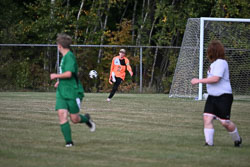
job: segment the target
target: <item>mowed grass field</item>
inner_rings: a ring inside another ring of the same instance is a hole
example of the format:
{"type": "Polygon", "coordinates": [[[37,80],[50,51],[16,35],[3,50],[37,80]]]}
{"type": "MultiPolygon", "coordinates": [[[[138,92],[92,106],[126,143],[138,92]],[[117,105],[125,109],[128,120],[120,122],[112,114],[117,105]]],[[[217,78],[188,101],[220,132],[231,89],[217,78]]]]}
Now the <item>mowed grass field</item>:
{"type": "Polygon", "coordinates": [[[110,103],[106,101],[108,94],[86,94],[83,103],[81,113],[90,113],[97,126],[96,132],[91,133],[85,124],[71,124],[72,135],[75,146],[71,148],[64,148],[64,140],[60,130],[57,114],[54,110],[55,100],[55,93],[5,92],[0,92],[0,167],[97,167],[178,167],[182,166],[189,167],[224,167],[250,167],[250,101],[234,101],[232,109],[231,119],[237,124],[239,132],[243,139],[243,143],[241,148],[235,148],[231,138],[224,128],[215,120],[215,126],[214,147],[205,147],[204,144],[202,114],[205,102],[182,99],[173,99],[164,94],[116,94],[110,103]]]}

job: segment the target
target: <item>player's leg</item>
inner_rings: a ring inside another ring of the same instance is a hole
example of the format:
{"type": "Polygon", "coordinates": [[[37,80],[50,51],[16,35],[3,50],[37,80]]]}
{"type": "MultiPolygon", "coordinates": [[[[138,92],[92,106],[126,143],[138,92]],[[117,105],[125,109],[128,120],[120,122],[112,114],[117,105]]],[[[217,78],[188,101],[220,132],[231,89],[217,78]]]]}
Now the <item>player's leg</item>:
{"type": "Polygon", "coordinates": [[[215,117],[215,109],[213,103],[213,98],[212,96],[208,96],[205,106],[203,117],[204,129],[205,143],[206,141],[205,145],[212,146],[213,146],[213,140],[214,132],[213,121],[215,117]]]}
{"type": "Polygon", "coordinates": [[[205,143],[206,141],[205,145],[213,146],[213,142],[214,130],[213,123],[214,115],[211,115],[204,113],[203,118],[204,125],[204,129],[205,143]]]}
{"type": "Polygon", "coordinates": [[[91,132],[94,132],[96,128],[96,127],[95,123],[91,120],[90,115],[88,113],[84,115],[82,114],[76,113],[78,114],[70,114],[70,118],[71,120],[74,124],[79,123],[84,123],[89,127],[91,132]]]}
{"type": "Polygon", "coordinates": [[[58,113],[58,114],[61,130],[65,140],[66,144],[66,145],[64,146],[69,147],[73,146],[73,143],[71,134],[71,130],[70,125],[67,118],[68,114],[68,110],[64,109],[59,109],[58,111],[57,109],[58,113]]]}
{"type": "Polygon", "coordinates": [[[65,100],[61,98],[57,98],[56,101],[56,106],[55,108],[58,114],[59,121],[62,134],[63,134],[66,144],[66,145],[64,146],[69,147],[73,145],[73,143],[71,135],[71,130],[70,125],[68,121],[68,108],[66,100],[65,100]]]}
{"type": "Polygon", "coordinates": [[[235,131],[236,127],[234,123],[233,122],[229,120],[225,120],[219,119],[221,124],[222,124],[223,128],[224,126],[228,132],[231,132],[235,131]]]}
{"type": "Polygon", "coordinates": [[[220,95],[219,101],[217,105],[217,108],[218,106],[220,112],[219,113],[219,119],[222,126],[226,128],[226,129],[229,133],[229,134],[232,138],[234,142],[236,147],[239,147],[242,141],[241,137],[240,137],[236,126],[231,120],[230,122],[231,108],[233,101],[233,96],[230,94],[225,94],[221,96],[220,95]]]}
{"type": "Polygon", "coordinates": [[[117,90],[118,90],[118,88],[122,81],[122,79],[118,77],[116,77],[116,82],[115,82],[111,92],[107,100],[112,98],[117,90]]]}
{"type": "Polygon", "coordinates": [[[89,114],[85,114],[85,115],[79,113],[80,111],[80,100],[78,99],[74,100],[68,100],[68,104],[69,108],[70,116],[71,121],[75,124],[78,123],[84,123],[89,127],[91,132],[94,132],[95,130],[95,124],[91,119],[89,114]]]}
{"type": "Polygon", "coordinates": [[[239,147],[241,145],[242,141],[241,137],[239,135],[238,130],[236,126],[232,121],[228,120],[221,120],[220,118],[220,121],[223,127],[225,127],[234,142],[235,147],[239,147]]]}

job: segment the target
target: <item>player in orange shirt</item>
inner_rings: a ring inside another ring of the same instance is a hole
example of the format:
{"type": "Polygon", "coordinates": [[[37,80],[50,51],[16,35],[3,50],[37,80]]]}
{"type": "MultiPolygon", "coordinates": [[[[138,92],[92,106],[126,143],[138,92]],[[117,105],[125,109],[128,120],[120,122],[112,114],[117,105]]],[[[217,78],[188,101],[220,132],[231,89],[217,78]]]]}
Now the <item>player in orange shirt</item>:
{"type": "Polygon", "coordinates": [[[126,73],[126,69],[128,70],[131,76],[133,76],[133,73],[131,67],[129,63],[129,60],[125,57],[126,53],[126,51],[125,49],[121,49],[119,52],[119,56],[114,57],[112,61],[110,72],[109,81],[110,84],[112,84],[114,83],[112,90],[110,93],[109,98],[108,96],[107,101],[110,101],[111,99],[114,95],[122,81],[124,81],[126,73]]]}

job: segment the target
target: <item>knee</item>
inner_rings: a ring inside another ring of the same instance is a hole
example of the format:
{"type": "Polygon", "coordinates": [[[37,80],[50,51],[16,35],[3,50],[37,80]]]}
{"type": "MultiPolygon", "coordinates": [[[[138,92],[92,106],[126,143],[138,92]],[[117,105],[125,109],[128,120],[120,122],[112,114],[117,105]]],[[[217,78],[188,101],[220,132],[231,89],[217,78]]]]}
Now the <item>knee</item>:
{"type": "Polygon", "coordinates": [[[58,115],[60,124],[63,124],[68,121],[67,116],[67,111],[65,110],[66,111],[62,110],[58,110],[58,115]]]}
{"type": "Polygon", "coordinates": [[[211,116],[204,116],[203,119],[204,124],[204,128],[213,128],[213,117],[211,116]]]}
{"type": "Polygon", "coordinates": [[[71,122],[75,124],[79,123],[81,120],[80,116],[77,114],[71,114],[70,117],[71,122]]]}
{"type": "Polygon", "coordinates": [[[212,117],[208,116],[204,116],[203,119],[203,121],[205,125],[209,125],[212,124],[212,117]]]}
{"type": "Polygon", "coordinates": [[[229,129],[231,126],[230,120],[223,120],[222,122],[221,120],[221,125],[227,129],[229,129]]]}
{"type": "Polygon", "coordinates": [[[78,119],[74,118],[71,118],[71,122],[74,124],[77,124],[79,122],[78,119]]]}

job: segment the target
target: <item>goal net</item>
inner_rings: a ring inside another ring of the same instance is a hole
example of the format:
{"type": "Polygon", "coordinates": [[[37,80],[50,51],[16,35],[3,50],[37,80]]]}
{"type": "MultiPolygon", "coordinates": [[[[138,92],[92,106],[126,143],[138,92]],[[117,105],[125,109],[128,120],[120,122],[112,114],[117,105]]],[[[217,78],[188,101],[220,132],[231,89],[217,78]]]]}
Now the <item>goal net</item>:
{"type": "Polygon", "coordinates": [[[219,40],[224,44],[226,59],[228,61],[230,72],[230,79],[233,92],[236,98],[250,98],[250,19],[240,19],[218,18],[190,18],[187,23],[176,67],[174,77],[173,79],[169,96],[172,97],[187,97],[201,99],[203,94],[206,93],[206,86],[201,84],[192,86],[190,82],[192,78],[203,78],[207,76],[207,70],[210,65],[206,57],[206,50],[211,40],[219,40]]]}

